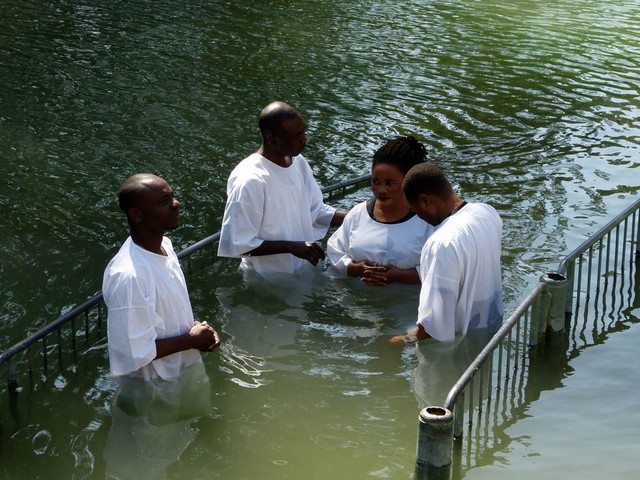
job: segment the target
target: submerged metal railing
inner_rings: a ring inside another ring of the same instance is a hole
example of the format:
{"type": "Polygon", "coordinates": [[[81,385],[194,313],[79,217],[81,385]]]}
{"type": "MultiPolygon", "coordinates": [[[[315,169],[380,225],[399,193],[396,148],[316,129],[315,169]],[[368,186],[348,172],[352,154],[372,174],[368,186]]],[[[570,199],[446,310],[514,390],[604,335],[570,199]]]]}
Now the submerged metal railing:
{"type": "MultiPolygon", "coordinates": [[[[623,288],[638,286],[638,264],[640,256],[640,200],[638,200],[563,259],[556,272],[545,275],[504,323],[450,390],[443,406],[427,407],[420,412],[416,468],[417,478],[449,478],[452,471],[461,468],[464,453],[462,439],[465,438],[467,465],[471,463],[472,453],[490,452],[499,448],[491,432],[511,425],[528,404],[537,398],[546,385],[555,389],[560,380],[547,372],[567,361],[567,351],[572,348],[569,357],[619,328],[619,320],[605,314],[616,308],[617,297],[624,298],[623,288]]],[[[621,304],[617,306],[620,317],[623,313],[621,304]]]]}
{"type": "MultiPolygon", "coordinates": [[[[19,390],[19,371],[20,363],[17,358],[24,352],[29,386],[33,388],[36,359],[33,350],[37,344],[41,345],[41,367],[43,373],[46,377],[54,356],[61,371],[65,354],[63,350],[64,340],[68,340],[71,348],[72,361],[77,362],[78,350],[77,346],[78,338],[88,346],[92,338],[96,341],[103,339],[106,330],[103,326],[106,316],[106,308],[103,301],[102,293],[98,293],[87,301],[75,307],[52,322],[11,347],[0,355],[0,370],[5,363],[7,367],[7,381],[9,394],[14,398],[19,390]],[[68,339],[64,338],[63,330],[69,326],[68,339]],[[56,335],[56,344],[48,341],[52,334],[56,335]],[[78,318],[82,319],[82,327],[78,330],[78,318]]],[[[364,175],[320,189],[331,198],[336,194],[343,195],[347,194],[350,189],[356,190],[369,182],[371,175],[364,175]]],[[[178,258],[187,262],[187,271],[191,270],[190,259],[191,255],[217,242],[220,236],[220,231],[184,249],[177,254],[178,258]]]]}

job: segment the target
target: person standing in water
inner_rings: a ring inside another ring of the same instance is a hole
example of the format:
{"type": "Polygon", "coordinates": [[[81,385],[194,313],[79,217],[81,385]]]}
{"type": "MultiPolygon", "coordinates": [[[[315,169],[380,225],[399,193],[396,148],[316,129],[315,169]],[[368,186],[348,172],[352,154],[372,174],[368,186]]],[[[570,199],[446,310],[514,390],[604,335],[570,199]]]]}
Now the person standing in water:
{"type": "Polygon", "coordinates": [[[108,312],[108,343],[111,372],[115,376],[133,376],[149,380],[159,378],[166,380],[175,379],[185,367],[202,361],[200,351],[211,351],[221,344],[217,332],[205,322],[194,320],[184,276],[171,242],[164,234],[178,227],[180,203],[174,198],[173,190],[165,180],[152,174],[137,174],[128,178],[119,188],[119,204],[127,217],[131,234],[105,269],[102,289],[108,312]]]}
{"type": "Polygon", "coordinates": [[[171,242],[164,234],[178,227],[180,203],[174,198],[173,190],[165,180],[152,174],[137,174],[128,178],[119,189],[119,204],[129,220],[130,235],[104,271],[102,292],[108,309],[108,346],[111,371],[119,385],[113,397],[110,410],[112,422],[105,448],[105,471],[109,478],[153,479],[165,477],[167,468],[176,461],[196,436],[192,423],[212,409],[210,383],[199,351],[209,352],[221,345],[218,333],[206,323],[194,319],[184,276],[171,242]]]}
{"type": "Polygon", "coordinates": [[[413,166],[425,162],[427,153],[424,145],[412,136],[390,140],[377,150],[373,157],[371,183],[373,198],[354,207],[346,216],[342,225],[330,238],[327,244],[327,252],[333,266],[338,270],[351,276],[360,278],[366,285],[383,286],[391,283],[420,284],[420,279],[418,271],[420,260],[420,251],[434,228],[416,216],[409,206],[402,191],[402,183],[406,174],[413,166]]]}
{"type": "Polygon", "coordinates": [[[295,273],[308,264],[316,265],[325,258],[324,250],[316,242],[325,236],[330,226],[340,226],[346,213],[324,204],[322,194],[306,159],[301,153],[306,146],[305,121],[298,111],[284,102],[273,102],[266,106],[259,115],[259,126],[262,137],[262,143],[257,151],[239,163],[232,172],[227,183],[227,200],[223,218],[218,251],[218,256],[241,258],[241,269],[264,275],[275,273],[295,273]]]}
{"type": "Polygon", "coordinates": [[[501,322],[503,313],[501,269],[501,248],[502,220],[494,208],[484,203],[466,203],[454,192],[448,180],[439,168],[432,164],[424,163],[412,168],[405,177],[402,188],[408,203],[420,218],[436,228],[425,244],[421,252],[420,275],[422,281],[416,330],[406,335],[396,336],[390,340],[395,343],[413,338],[422,339],[431,337],[444,342],[454,341],[457,335],[464,335],[471,329],[496,329],[501,322]]]}

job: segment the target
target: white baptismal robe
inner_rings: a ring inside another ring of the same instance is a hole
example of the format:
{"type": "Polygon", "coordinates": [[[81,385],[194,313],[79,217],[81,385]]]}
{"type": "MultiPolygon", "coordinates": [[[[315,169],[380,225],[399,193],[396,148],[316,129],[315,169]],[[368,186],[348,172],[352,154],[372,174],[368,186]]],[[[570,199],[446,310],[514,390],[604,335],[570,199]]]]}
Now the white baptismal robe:
{"type": "Polygon", "coordinates": [[[193,349],[175,353],[154,361],[156,354],[155,340],[178,336],[188,332],[195,324],[184,276],[170,240],[164,236],[162,244],[167,256],[155,254],[135,244],[129,237],[108,265],[104,273],[102,290],[108,310],[108,342],[111,373],[116,376],[129,375],[149,380],[159,378],[170,380],[176,378],[183,368],[202,360],[199,352],[193,349]]]}
{"type": "Polygon", "coordinates": [[[241,268],[262,274],[275,273],[292,273],[306,265],[307,261],[287,253],[252,257],[244,255],[267,241],[314,241],[322,239],[328,230],[335,208],[324,204],[321,191],[305,158],[301,155],[293,157],[291,166],[282,167],[257,154],[252,154],[237,165],[230,175],[227,185],[227,200],[222,225],[218,251],[218,256],[242,258],[241,268]]]}
{"type": "Polygon", "coordinates": [[[422,247],[434,228],[415,215],[404,221],[396,223],[382,223],[371,218],[367,208],[367,202],[363,202],[353,207],[345,217],[343,224],[329,239],[327,245],[327,254],[333,266],[341,272],[346,273],[349,263],[363,261],[374,262],[380,265],[389,265],[404,269],[415,268],[419,266],[422,247]]]}
{"type": "Polygon", "coordinates": [[[464,334],[472,328],[495,328],[501,320],[503,311],[501,269],[501,245],[502,221],[493,207],[480,203],[470,203],[440,224],[425,244],[421,255],[420,274],[422,281],[418,317],[418,321],[429,335],[440,341],[454,341],[456,334],[464,334]]]}

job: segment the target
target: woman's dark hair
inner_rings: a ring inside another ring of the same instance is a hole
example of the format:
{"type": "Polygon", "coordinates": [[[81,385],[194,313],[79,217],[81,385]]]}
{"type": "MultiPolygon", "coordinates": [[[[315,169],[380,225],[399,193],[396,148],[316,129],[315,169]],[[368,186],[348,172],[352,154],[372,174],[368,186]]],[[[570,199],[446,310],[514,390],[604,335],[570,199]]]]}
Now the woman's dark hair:
{"type": "Polygon", "coordinates": [[[425,146],[412,136],[395,138],[388,141],[376,151],[373,157],[372,168],[381,163],[388,164],[395,166],[405,175],[414,166],[426,161],[427,154],[425,146]]]}

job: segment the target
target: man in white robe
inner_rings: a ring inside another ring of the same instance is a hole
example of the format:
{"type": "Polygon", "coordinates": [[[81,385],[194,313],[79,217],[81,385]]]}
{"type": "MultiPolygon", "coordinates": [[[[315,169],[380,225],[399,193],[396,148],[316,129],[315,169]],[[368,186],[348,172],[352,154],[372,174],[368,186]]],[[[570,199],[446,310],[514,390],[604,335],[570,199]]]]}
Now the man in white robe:
{"type": "Polygon", "coordinates": [[[184,277],[171,243],[163,234],[178,227],[180,203],[173,197],[173,191],[167,182],[161,178],[150,174],[137,174],[126,180],[119,189],[120,206],[126,214],[130,227],[130,236],[105,270],[102,290],[108,310],[108,342],[111,371],[116,377],[131,376],[150,380],[155,379],[174,380],[183,368],[202,361],[198,350],[211,351],[219,345],[218,333],[210,326],[194,320],[184,277]]]}
{"type": "Polygon", "coordinates": [[[409,204],[419,217],[437,228],[426,242],[421,253],[420,274],[422,282],[417,323],[417,329],[411,334],[391,338],[393,342],[415,337],[422,339],[431,337],[444,342],[451,342],[471,329],[485,328],[494,330],[501,323],[503,313],[501,269],[500,259],[501,249],[502,221],[494,208],[486,204],[464,202],[454,192],[446,178],[437,166],[423,163],[411,169],[406,176],[403,185],[403,190],[409,204]]]}
{"type": "Polygon", "coordinates": [[[227,183],[227,201],[223,218],[218,251],[218,256],[242,258],[241,268],[263,275],[273,273],[294,273],[307,264],[317,265],[325,256],[323,249],[315,242],[323,238],[330,226],[339,226],[346,214],[324,204],[322,195],[306,159],[300,154],[306,145],[305,121],[297,110],[283,102],[274,102],[264,107],[258,119],[263,141],[258,151],[240,162],[232,172],[227,183]]]}
{"type": "Polygon", "coordinates": [[[209,381],[199,351],[211,351],[221,344],[217,332],[205,322],[195,322],[183,273],[171,243],[163,234],[178,227],[180,203],[173,197],[173,191],[165,180],[150,174],[137,174],[125,180],[119,191],[120,206],[127,216],[130,228],[130,235],[105,270],[102,290],[108,310],[108,346],[111,372],[120,384],[111,403],[112,423],[105,450],[105,470],[109,478],[165,479],[167,468],[178,459],[197,434],[191,425],[197,416],[205,415],[211,409],[209,381]]]}

